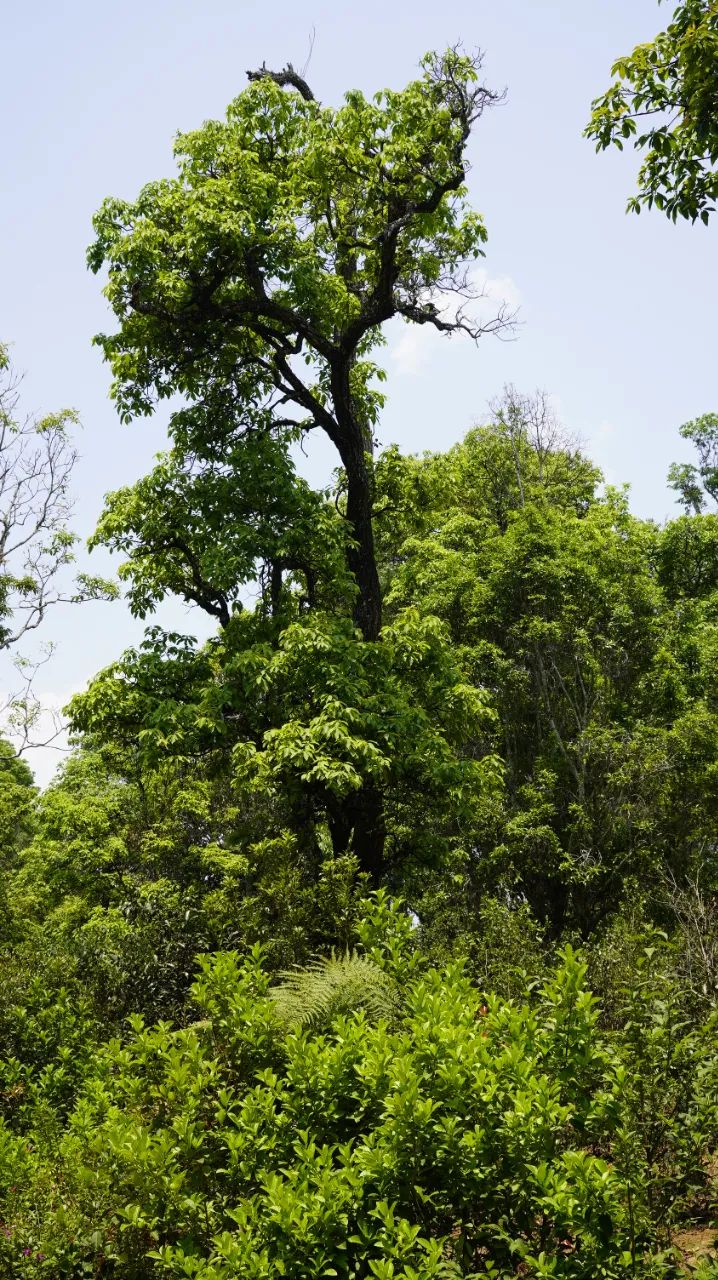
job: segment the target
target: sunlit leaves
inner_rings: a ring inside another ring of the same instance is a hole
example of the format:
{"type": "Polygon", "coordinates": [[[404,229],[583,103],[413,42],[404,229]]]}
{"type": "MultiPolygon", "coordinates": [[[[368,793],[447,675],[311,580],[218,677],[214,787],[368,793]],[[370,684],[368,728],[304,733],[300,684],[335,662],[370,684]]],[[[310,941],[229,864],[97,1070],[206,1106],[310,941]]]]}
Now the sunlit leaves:
{"type": "Polygon", "coordinates": [[[715,0],[681,0],[666,30],[649,43],[638,45],[630,56],[618,59],[611,70],[615,80],[605,94],[595,100],[586,135],[595,140],[598,151],[612,144],[622,149],[626,140],[645,155],[638,175],[638,192],[628,200],[628,209],[639,214],[643,206],[659,208],[675,222],[680,217],[708,222],[718,195],[718,5],[715,0]]]}

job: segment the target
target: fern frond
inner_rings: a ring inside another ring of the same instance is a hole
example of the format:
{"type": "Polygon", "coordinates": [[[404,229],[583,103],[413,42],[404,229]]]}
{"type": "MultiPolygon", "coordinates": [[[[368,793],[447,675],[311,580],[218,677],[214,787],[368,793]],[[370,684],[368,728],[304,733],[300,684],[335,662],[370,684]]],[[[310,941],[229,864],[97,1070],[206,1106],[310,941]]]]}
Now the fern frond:
{"type": "Polygon", "coordinates": [[[292,1027],[315,1028],[328,1026],[335,1017],[361,1010],[373,1021],[392,1020],[398,1011],[398,990],[396,981],[364,954],[348,951],[341,955],[318,958],[305,967],[298,967],[282,974],[283,982],[269,990],[279,1017],[292,1027]]]}

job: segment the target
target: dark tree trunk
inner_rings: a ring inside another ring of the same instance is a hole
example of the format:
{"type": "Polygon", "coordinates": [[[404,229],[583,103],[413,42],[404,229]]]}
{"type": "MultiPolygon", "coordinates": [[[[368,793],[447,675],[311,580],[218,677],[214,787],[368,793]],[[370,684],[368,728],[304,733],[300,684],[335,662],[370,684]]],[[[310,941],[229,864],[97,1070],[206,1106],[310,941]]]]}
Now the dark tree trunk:
{"type": "MultiPolygon", "coordinates": [[[[348,552],[348,566],[358,587],[353,619],[365,642],[376,641],[380,635],[382,620],[382,599],[375,552],[372,517],[373,487],[371,471],[372,432],[356,415],[351,393],[350,378],[352,356],[335,360],[332,370],[332,395],[338,430],[335,441],[346,473],[347,485],[346,517],[351,530],[352,542],[348,552]]],[[[380,882],[384,866],[385,829],[383,796],[377,784],[368,780],[358,792],[347,797],[337,806],[332,833],[334,848],[338,852],[335,836],[344,851],[350,847],[357,857],[362,871],[368,873],[374,885],[380,882]]]]}
{"type": "Polygon", "coordinates": [[[335,802],[329,814],[329,827],[335,857],[351,851],[356,855],[361,871],[369,875],[372,885],[380,884],[384,868],[385,827],[383,798],[379,787],[374,782],[367,782],[359,791],[335,802]]]}
{"type": "Polygon", "coordinates": [[[351,469],[347,465],[347,519],[351,527],[353,541],[348,554],[348,563],[358,589],[354,612],[354,620],[364,639],[371,642],[379,638],[382,620],[382,605],[380,585],[376,563],[372,519],[372,504],[371,483],[364,455],[357,460],[352,460],[351,469]]]}
{"type": "Polygon", "coordinates": [[[354,797],[356,815],[354,825],[353,848],[362,870],[368,874],[373,885],[378,885],[381,881],[385,866],[385,846],[386,834],[383,796],[378,784],[368,781],[354,797]]]}
{"type": "Polygon", "coordinates": [[[372,432],[356,413],[351,390],[351,370],[354,356],[343,355],[333,362],[331,372],[332,398],[336,424],[333,440],[338,450],[347,477],[347,498],[346,517],[351,529],[353,544],[348,551],[348,565],[357,585],[358,591],[354,612],[354,620],[366,641],[377,640],[381,629],[382,601],[375,554],[372,520],[373,490],[370,459],[373,448],[372,432]]]}

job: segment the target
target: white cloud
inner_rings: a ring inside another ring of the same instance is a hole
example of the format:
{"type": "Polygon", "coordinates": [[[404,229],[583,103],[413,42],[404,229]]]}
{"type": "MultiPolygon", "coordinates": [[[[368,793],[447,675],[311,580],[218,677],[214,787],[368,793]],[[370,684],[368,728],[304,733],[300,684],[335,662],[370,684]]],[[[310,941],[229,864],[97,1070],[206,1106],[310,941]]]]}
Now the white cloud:
{"type": "MultiPolygon", "coordinates": [[[[463,303],[468,318],[475,323],[490,323],[502,306],[509,312],[516,311],[521,301],[520,291],[510,276],[490,277],[484,268],[471,273],[470,282],[473,289],[482,295],[467,305],[453,294],[445,295],[443,305],[437,302],[443,319],[453,320],[463,303]]],[[[428,365],[440,349],[441,344],[447,341],[447,335],[440,332],[430,324],[419,324],[405,322],[399,339],[389,347],[389,356],[398,374],[410,376],[415,375],[428,365]]],[[[452,341],[469,342],[469,334],[459,331],[451,336],[452,341]]]]}

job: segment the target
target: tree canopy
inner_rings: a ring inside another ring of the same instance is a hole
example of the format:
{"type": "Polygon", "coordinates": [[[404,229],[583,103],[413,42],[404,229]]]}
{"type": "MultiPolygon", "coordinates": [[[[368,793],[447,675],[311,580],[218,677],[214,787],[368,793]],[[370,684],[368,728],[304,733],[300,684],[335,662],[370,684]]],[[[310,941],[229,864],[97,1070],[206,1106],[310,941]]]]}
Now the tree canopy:
{"type": "Polygon", "coordinates": [[[382,620],[371,524],[373,434],[382,400],[375,354],[385,323],[395,316],[450,332],[461,329],[476,337],[505,323],[502,315],[484,325],[465,314],[442,315],[442,296],[472,297],[468,265],[481,253],[486,234],[482,220],[465,202],[466,148],[473,125],[495,97],[479,80],[480,60],[451,51],[424,59],[422,77],[400,91],[387,91],[371,101],[353,91],[339,110],[321,106],[305,88],[259,72],[230,106],[225,122],[211,122],[177,140],[178,177],[146,186],[135,204],[108,199],[95,219],[96,239],[88,258],[93,269],[109,268],[107,295],[121,328],[98,339],[115,375],[114,393],[123,417],[149,412],[156,398],[179,392],[193,402],[176,425],[184,445],[202,458],[229,435],[251,450],[257,436],[273,430],[286,440],[311,429],[324,431],[336,449],[346,476],[347,559],[358,590],[354,616],[366,639],[376,639],[382,620]]]}

